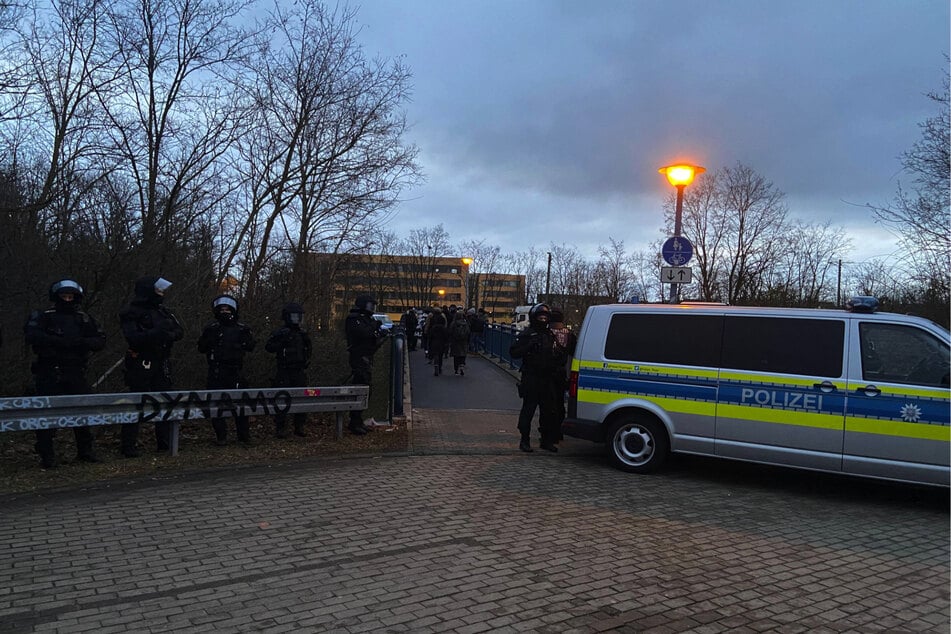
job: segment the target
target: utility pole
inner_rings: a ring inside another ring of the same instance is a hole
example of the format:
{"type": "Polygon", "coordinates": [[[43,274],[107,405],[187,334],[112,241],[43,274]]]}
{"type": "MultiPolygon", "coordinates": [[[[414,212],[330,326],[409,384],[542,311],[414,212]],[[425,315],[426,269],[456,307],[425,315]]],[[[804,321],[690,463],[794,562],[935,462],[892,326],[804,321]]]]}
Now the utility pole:
{"type": "Polygon", "coordinates": [[[548,251],[547,256],[547,268],[546,285],[545,302],[550,304],[550,283],[551,271],[552,253],[548,251]]]}

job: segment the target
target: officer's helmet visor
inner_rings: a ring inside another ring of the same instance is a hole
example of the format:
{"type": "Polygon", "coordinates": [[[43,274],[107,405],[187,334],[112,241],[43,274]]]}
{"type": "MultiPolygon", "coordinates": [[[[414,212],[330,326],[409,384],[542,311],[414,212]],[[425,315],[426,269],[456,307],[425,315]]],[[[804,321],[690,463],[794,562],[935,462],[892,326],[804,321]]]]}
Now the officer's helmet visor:
{"type": "Polygon", "coordinates": [[[80,285],[75,281],[66,279],[55,283],[52,287],[52,293],[61,297],[67,294],[71,295],[74,299],[76,294],[82,295],[83,291],[80,285]]]}
{"type": "Polygon", "coordinates": [[[303,317],[302,313],[296,312],[288,313],[288,322],[294,324],[300,324],[302,321],[302,317],[303,317]]]}
{"type": "Polygon", "coordinates": [[[228,310],[232,312],[237,312],[237,304],[235,300],[229,297],[218,297],[214,302],[214,308],[217,310],[228,310]]]}
{"type": "Polygon", "coordinates": [[[157,295],[163,296],[167,290],[172,284],[171,282],[163,278],[158,278],[154,285],[154,290],[157,295]]]}

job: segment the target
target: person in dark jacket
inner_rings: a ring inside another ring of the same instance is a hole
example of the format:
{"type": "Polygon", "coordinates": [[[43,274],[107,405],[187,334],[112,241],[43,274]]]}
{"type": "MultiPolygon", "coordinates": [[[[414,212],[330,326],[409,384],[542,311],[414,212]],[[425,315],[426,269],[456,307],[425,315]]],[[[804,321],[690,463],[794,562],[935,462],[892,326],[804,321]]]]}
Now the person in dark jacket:
{"type": "MultiPolygon", "coordinates": [[[[276,354],[276,373],[274,381],[274,387],[307,387],[306,369],[309,365],[312,352],[312,345],[309,335],[302,327],[304,310],[299,303],[289,302],[283,307],[281,316],[285,325],[273,332],[265,345],[267,351],[276,354]]],[[[306,436],[305,425],[307,417],[306,413],[294,413],[293,418],[295,435],[302,437],[306,436]]],[[[275,434],[277,438],[286,438],[286,413],[276,413],[275,418],[275,434]]]]}
{"type": "MultiPolygon", "coordinates": [[[[360,295],[356,299],[345,320],[345,331],[348,348],[348,360],[352,372],[351,379],[353,384],[370,386],[372,382],[373,355],[385,340],[386,334],[381,328],[381,323],[372,317],[376,309],[376,301],[371,295],[360,295]]],[[[351,410],[348,428],[354,435],[365,435],[369,430],[364,424],[362,411],[351,410]]]]}
{"type": "MultiPolygon", "coordinates": [[[[101,350],[105,344],[105,335],[95,320],[81,309],[84,289],[70,278],[52,284],[48,294],[53,307],[43,311],[32,311],[24,328],[25,339],[38,357],[32,366],[37,395],[59,395],[88,394],[91,390],[85,376],[88,358],[91,352],[101,350]]],[[[53,468],[57,466],[54,448],[55,429],[38,429],[35,448],[40,457],[42,468],[53,468]]],[[[77,459],[86,462],[100,462],[95,454],[93,434],[87,426],[73,428],[77,447],[77,459]]]]}
{"type": "MultiPolygon", "coordinates": [[[[134,287],[134,298],[119,314],[120,326],[128,344],[124,362],[126,384],[131,392],[169,391],[172,386],[169,359],[173,343],[183,338],[184,331],[174,314],[162,305],[165,293],[173,283],[160,277],[146,275],[136,280],[134,287]]],[[[121,451],[125,457],[134,457],[140,455],[136,446],[140,422],[122,424],[121,429],[121,451]]],[[[158,420],[154,425],[157,451],[167,451],[169,447],[170,422],[158,420]]]]}
{"type": "Polygon", "coordinates": [[[410,351],[415,351],[417,346],[417,340],[416,331],[418,324],[418,319],[414,308],[410,308],[401,318],[401,322],[406,336],[408,349],[410,351]]]}
{"type": "MultiPolygon", "coordinates": [[[[247,381],[242,375],[244,354],[253,350],[255,342],[251,328],[238,321],[238,302],[230,295],[221,295],[212,301],[212,311],[215,321],[205,327],[198,341],[198,350],[206,355],[208,363],[207,388],[227,390],[239,389],[247,386],[247,381]]],[[[239,442],[246,444],[251,442],[248,415],[235,415],[236,436],[239,442]]],[[[218,447],[227,445],[227,427],[223,417],[213,417],[211,421],[218,447]]]]}
{"type": "Polygon", "coordinates": [[[442,372],[443,359],[449,348],[449,334],[444,313],[436,311],[429,321],[429,349],[432,362],[434,369],[434,376],[439,376],[442,372]]]}
{"type": "Polygon", "coordinates": [[[481,315],[477,312],[475,308],[469,308],[466,312],[466,318],[469,325],[470,337],[468,351],[473,353],[480,352],[479,338],[483,335],[485,322],[481,319],[481,315]]]}
{"type": "Polygon", "coordinates": [[[523,401],[518,420],[518,429],[521,435],[519,450],[526,452],[532,452],[530,441],[531,423],[537,407],[539,413],[540,448],[557,453],[556,443],[560,434],[557,412],[556,373],[565,366],[566,352],[556,345],[555,339],[549,328],[552,313],[546,304],[537,304],[529,310],[529,326],[520,332],[510,348],[511,357],[522,358],[520,391],[523,401]]]}
{"type": "Polygon", "coordinates": [[[449,333],[450,353],[453,358],[454,369],[454,373],[458,375],[464,375],[466,358],[469,344],[469,334],[470,336],[469,324],[463,311],[457,310],[455,314],[453,322],[449,325],[449,333]]]}
{"type": "Polygon", "coordinates": [[[556,422],[553,428],[557,430],[556,438],[560,441],[563,437],[561,426],[565,418],[565,398],[569,380],[569,365],[570,357],[574,355],[577,343],[577,336],[565,325],[563,310],[554,307],[551,311],[551,318],[550,329],[555,340],[555,344],[563,353],[565,362],[556,369],[554,378],[556,384],[555,388],[556,402],[555,408],[556,422]]]}

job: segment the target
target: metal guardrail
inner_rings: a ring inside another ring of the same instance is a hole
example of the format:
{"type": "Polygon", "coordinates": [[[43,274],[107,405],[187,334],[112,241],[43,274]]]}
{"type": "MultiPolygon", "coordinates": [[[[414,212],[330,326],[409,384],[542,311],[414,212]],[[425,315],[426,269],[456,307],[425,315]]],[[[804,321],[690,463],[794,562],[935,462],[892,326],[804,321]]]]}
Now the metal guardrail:
{"type": "Polygon", "coordinates": [[[161,420],[171,422],[170,454],[176,455],[178,449],[179,423],[183,421],[240,415],[265,415],[319,412],[336,412],[336,430],[338,440],[343,434],[343,414],[352,410],[364,410],[367,406],[369,386],[350,386],[151,392],[47,396],[32,396],[0,398],[0,432],[121,424],[161,420]]]}
{"type": "Polygon", "coordinates": [[[509,353],[510,346],[514,341],[517,331],[513,326],[502,324],[487,324],[484,334],[485,336],[485,353],[495,357],[508,364],[512,369],[520,369],[521,365],[521,359],[513,359],[509,353]]]}
{"type": "Polygon", "coordinates": [[[391,347],[389,384],[390,392],[388,400],[388,417],[392,422],[393,416],[400,417],[404,415],[404,403],[403,399],[404,389],[405,361],[405,348],[406,338],[403,328],[395,329],[391,340],[391,347]]]}

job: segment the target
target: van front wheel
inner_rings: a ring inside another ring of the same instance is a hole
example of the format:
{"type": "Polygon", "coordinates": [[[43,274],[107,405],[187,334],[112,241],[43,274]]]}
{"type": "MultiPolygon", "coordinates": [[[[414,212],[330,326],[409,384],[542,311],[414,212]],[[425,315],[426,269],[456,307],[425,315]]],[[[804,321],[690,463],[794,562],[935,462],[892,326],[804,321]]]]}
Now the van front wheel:
{"type": "Polygon", "coordinates": [[[608,438],[608,448],[614,465],[623,470],[636,473],[649,473],[659,468],[666,459],[669,449],[669,443],[664,426],[657,421],[624,418],[611,425],[608,438]]]}

